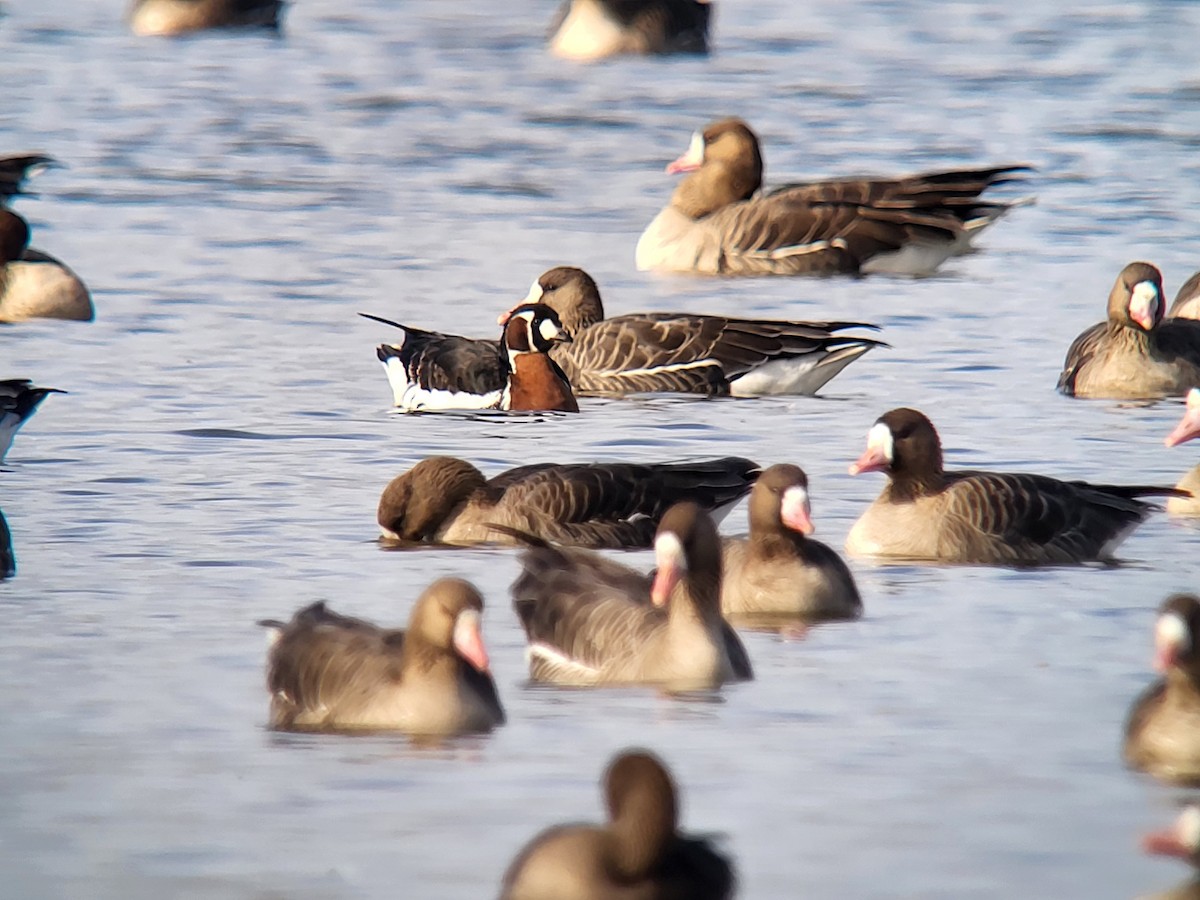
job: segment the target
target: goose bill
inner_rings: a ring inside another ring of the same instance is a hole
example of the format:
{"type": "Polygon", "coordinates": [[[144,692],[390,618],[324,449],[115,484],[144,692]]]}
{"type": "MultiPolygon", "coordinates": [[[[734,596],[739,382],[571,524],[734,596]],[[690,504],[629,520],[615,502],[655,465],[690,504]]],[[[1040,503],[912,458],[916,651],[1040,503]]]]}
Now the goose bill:
{"type": "Polygon", "coordinates": [[[455,623],[452,640],[455,650],[475,668],[481,672],[486,672],[489,667],[489,659],[481,634],[478,612],[472,610],[465,610],[458,615],[455,623]]]}
{"type": "Polygon", "coordinates": [[[1130,318],[1147,332],[1153,328],[1157,315],[1159,300],[1157,288],[1149,282],[1140,282],[1133,290],[1129,306],[1130,318]]]}
{"type": "Polygon", "coordinates": [[[814,532],[815,527],[811,519],[811,512],[810,501],[806,490],[799,486],[788,488],[783,494],[781,506],[781,520],[785,526],[792,530],[807,536],[814,532]]]}
{"type": "Polygon", "coordinates": [[[1176,663],[1180,655],[1190,649],[1191,637],[1187,623],[1176,613],[1167,613],[1159,618],[1155,628],[1155,654],[1154,667],[1160,673],[1165,673],[1176,663]]]}
{"type": "Polygon", "coordinates": [[[687,151],[681,156],[669,164],[666,169],[666,174],[678,174],[697,170],[702,166],[704,159],[704,138],[700,132],[694,132],[687,151]]]}
{"type": "Polygon", "coordinates": [[[525,298],[520,301],[507,311],[501,314],[497,318],[497,324],[501,326],[505,325],[511,317],[514,311],[519,307],[523,305],[537,303],[541,302],[544,292],[539,282],[535,280],[525,298]]]}
{"type": "Polygon", "coordinates": [[[1184,416],[1175,428],[1165,439],[1166,446],[1172,447],[1192,439],[1200,435],[1200,389],[1192,388],[1187,397],[1187,409],[1184,416]]]}
{"type": "Polygon", "coordinates": [[[682,576],[685,564],[683,548],[677,536],[670,532],[664,532],[656,538],[654,547],[657,567],[651,590],[651,598],[654,605],[660,607],[667,605],[671,592],[682,576]]]}

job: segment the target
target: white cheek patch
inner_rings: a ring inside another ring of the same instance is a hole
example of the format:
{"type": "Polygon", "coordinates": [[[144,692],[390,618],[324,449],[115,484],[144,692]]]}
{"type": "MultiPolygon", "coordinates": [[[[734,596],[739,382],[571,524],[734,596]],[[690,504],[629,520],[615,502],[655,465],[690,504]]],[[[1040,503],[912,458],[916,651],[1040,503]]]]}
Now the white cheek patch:
{"type": "Polygon", "coordinates": [[[661,568],[672,567],[681,567],[684,563],[684,550],[682,544],[677,535],[672,532],[667,531],[659,534],[656,538],[654,544],[657,565],[661,568]]]}
{"type": "Polygon", "coordinates": [[[1200,849],[1200,807],[1191,804],[1183,810],[1176,823],[1177,836],[1182,844],[1194,852],[1200,849]]]}
{"type": "Polygon", "coordinates": [[[525,304],[530,304],[539,302],[544,294],[543,288],[538,281],[534,281],[528,293],[522,303],[525,304]]]}
{"type": "Polygon", "coordinates": [[[539,326],[539,331],[543,339],[547,341],[551,341],[558,337],[560,332],[557,326],[550,319],[544,319],[539,326]]]}
{"type": "Polygon", "coordinates": [[[1190,630],[1185,620],[1176,613],[1171,612],[1160,616],[1155,626],[1155,640],[1157,645],[1174,647],[1179,653],[1185,653],[1191,649],[1191,639],[1190,630]]]}
{"type": "Polygon", "coordinates": [[[892,433],[886,424],[878,422],[868,431],[867,449],[877,451],[890,462],[894,461],[894,449],[892,433]]]}

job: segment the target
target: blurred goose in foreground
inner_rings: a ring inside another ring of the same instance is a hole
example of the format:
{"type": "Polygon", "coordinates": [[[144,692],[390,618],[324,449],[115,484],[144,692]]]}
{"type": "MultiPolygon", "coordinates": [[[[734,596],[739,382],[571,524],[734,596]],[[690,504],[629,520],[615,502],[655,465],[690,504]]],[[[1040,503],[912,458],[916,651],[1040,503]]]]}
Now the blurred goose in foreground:
{"type": "Polygon", "coordinates": [[[129,14],[129,23],[134,34],[141,36],[170,36],[206,29],[258,27],[278,30],[280,15],[285,5],[281,0],[135,0],[129,14]]]}
{"type": "MultiPolygon", "coordinates": [[[[1193,388],[1187,394],[1185,415],[1164,441],[1169,448],[1200,436],[1200,388],[1193,388]]],[[[1185,475],[1175,487],[1179,490],[1189,492],[1191,497],[1173,497],[1167,501],[1167,512],[1177,515],[1200,516],[1200,463],[1185,475]]]]}
{"type": "Polygon", "coordinates": [[[1146,399],[1176,395],[1200,384],[1200,322],[1188,318],[1164,319],[1164,303],[1161,272],[1154,266],[1144,262],[1133,262],[1123,269],[1109,295],[1107,320],[1091,327],[1078,336],[1070,346],[1058,384],[1059,390],[1066,395],[1091,398],[1146,399]]]}
{"type": "Polygon", "coordinates": [[[567,0],[560,7],[550,28],[550,49],[555,56],[577,60],[592,60],[624,54],[707,53],[707,39],[712,5],[708,0],[567,0]]]}
{"type": "Polygon", "coordinates": [[[708,840],[679,834],[679,796],[668,769],[656,756],[644,750],[626,750],[614,757],[604,774],[604,791],[608,822],[603,825],[568,824],[553,826],[535,837],[515,858],[504,877],[499,900],[671,900],[728,900],[734,896],[736,877],[730,862],[711,847],[708,840]]]}
{"type": "Polygon", "coordinates": [[[1149,854],[1176,857],[1189,863],[1195,868],[1200,868],[1200,806],[1190,804],[1182,809],[1176,820],[1170,828],[1148,834],[1143,838],[1142,847],[1149,854]]]}
{"type": "Polygon", "coordinates": [[[580,411],[567,376],[547,353],[557,343],[571,341],[554,310],[544,304],[527,304],[517,307],[506,321],[500,342],[479,341],[416,329],[367,314],[359,315],[401,328],[406,333],[402,345],[381,345],[376,351],[392,386],[396,406],[407,412],[455,409],[496,409],[516,411],[580,411]]]}
{"type": "Polygon", "coordinates": [[[73,271],[49,254],[28,247],[30,231],[26,220],[11,210],[0,207],[0,323],[21,321],[32,318],[49,318],[88,321],[94,319],[94,309],[87,288],[73,271]]]}
{"type": "Polygon", "coordinates": [[[1200,272],[1196,272],[1182,285],[1173,302],[1167,314],[1167,318],[1177,318],[1200,319],[1200,272]]]}
{"type": "Polygon", "coordinates": [[[1028,167],[1015,165],[966,170],[936,171],[890,179],[858,178],[791,184],[762,194],[763,162],[757,137],[743,120],[732,118],[715,122],[694,136],[687,152],[667,167],[668,174],[689,173],[676,188],[670,202],[647,227],[636,246],[637,269],[715,275],[812,275],[885,273],[916,276],[932,274],[948,257],[969,251],[971,239],[1014,206],[1027,201],[984,201],[979,196],[990,187],[1016,181],[1028,167]]]}
{"type": "Polygon", "coordinates": [[[515,608],[529,640],[527,655],[532,680],[566,685],[657,684],[672,690],[706,689],[753,677],[750,663],[742,642],[721,616],[721,548],[713,520],[694,502],[674,505],[662,518],[654,542],[657,569],[652,579],[588,551],[560,549],[549,545],[535,547],[522,554],[523,572],[511,586],[515,608]]]}
{"type": "Polygon", "coordinates": [[[1134,703],[1126,722],[1123,753],[1126,763],[1133,768],[1168,782],[1200,785],[1200,645],[1200,601],[1193,595],[1177,594],[1168,598],[1159,609],[1155,627],[1155,669],[1163,676],[1143,692],[1134,703]]]}
{"type": "Polygon", "coordinates": [[[760,470],[751,460],[733,457],[678,463],[536,464],[512,469],[488,480],[470,463],[451,457],[430,457],[391,481],[381,496],[377,516],[384,538],[408,542],[463,544],[497,541],[516,544],[514,538],[491,527],[498,524],[555,543],[598,548],[648,547],[663,514],[675,503],[690,499],[721,517],[749,491],[760,470]]]}
{"type": "Polygon", "coordinates": [[[826,545],[808,537],[814,529],[811,517],[807,475],[797,466],[782,464],[766,468],[755,484],[749,499],[749,539],[726,539],[723,543],[724,576],[722,580],[721,605],[724,615],[779,615],[809,620],[857,618],[863,606],[852,575],[840,556],[826,545]]]}
{"type": "Polygon", "coordinates": [[[891,481],[880,496],[856,522],[845,541],[850,554],[963,563],[1014,565],[1067,564],[1109,559],[1121,542],[1157,507],[1136,498],[1148,495],[1172,496],[1180,492],[1167,487],[1095,485],[1079,481],[1068,482],[1037,474],[944,470],[940,439],[930,420],[914,409],[898,408],[883,415],[869,431],[867,450],[850,468],[850,474],[884,470],[891,481]]]}
{"type": "Polygon", "coordinates": [[[10,448],[16,433],[31,416],[49,393],[67,393],[55,388],[36,387],[29,379],[0,380],[0,462],[4,461],[7,452],[10,448]]]}
{"type": "Polygon", "coordinates": [[[480,630],[483,601],[476,588],[461,579],[443,578],[430,585],[414,603],[406,631],[382,629],[366,621],[336,614],[319,602],[298,611],[288,624],[268,619],[258,623],[272,630],[272,646],[269,653],[267,680],[271,698],[270,727],[286,730],[397,730],[415,734],[451,734],[488,731],[505,722],[480,630]]]}

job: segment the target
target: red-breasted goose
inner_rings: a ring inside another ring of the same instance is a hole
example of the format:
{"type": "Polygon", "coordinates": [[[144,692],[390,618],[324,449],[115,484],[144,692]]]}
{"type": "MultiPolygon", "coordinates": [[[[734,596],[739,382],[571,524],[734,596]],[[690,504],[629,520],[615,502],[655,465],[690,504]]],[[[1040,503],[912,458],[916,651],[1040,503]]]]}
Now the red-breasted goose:
{"type": "Polygon", "coordinates": [[[1177,318],[1200,319],[1200,271],[1190,277],[1180,288],[1167,314],[1167,318],[1177,318]]]}
{"type": "Polygon", "coordinates": [[[553,54],[563,58],[584,61],[629,54],[706,53],[711,7],[709,0],[564,0],[550,26],[549,48],[553,54]]]}
{"type": "Polygon", "coordinates": [[[381,496],[377,518],[385,538],[408,542],[463,544],[495,541],[515,543],[514,539],[491,528],[496,523],[556,543],[598,548],[649,547],[662,514],[677,501],[692,500],[720,517],[749,491],[760,470],[751,460],[733,457],[678,463],[535,464],[512,469],[488,480],[470,463],[451,457],[430,457],[391,481],[381,496]]]}
{"type": "MultiPolygon", "coordinates": [[[[1165,439],[1166,446],[1171,447],[1189,441],[1200,436],[1200,388],[1193,388],[1188,393],[1186,400],[1186,409],[1184,415],[1176,427],[1165,439]]],[[[1191,497],[1173,497],[1168,500],[1167,507],[1168,512],[1175,515],[1200,516],[1200,463],[1185,475],[1176,486],[1178,490],[1189,492],[1191,497]]]]}
{"type": "Polygon", "coordinates": [[[533,547],[522,555],[524,570],[512,586],[514,605],[529,640],[527,655],[532,680],[567,685],[656,684],[671,690],[706,689],[753,676],[743,644],[721,614],[721,548],[714,523],[694,502],[673,505],[662,518],[654,542],[657,569],[652,579],[593,553],[550,546],[533,547]]]}
{"type": "Polygon", "coordinates": [[[809,275],[885,273],[908,275],[929,275],[949,257],[969,250],[971,238],[1018,202],[985,201],[979,197],[987,188],[1017,180],[1028,167],[1015,165],[966,170],[936,171],[890,179],[856,178],[793,184],[760,194],[764,167],[757,137],[744,121],[734,118],[716,121],[694,136],[687,152],[667,167],[668,174],[689,173],[677,187],[669,203],[646,228],[636,247],[638,269],[717,275],[809,275]]]}
{"type": "Polygon", "coordinates": [[[1129,766],[1166,782],[1200,785],[1200,601],[1194,595],[1176,594],[1167,599],[1159,609],[1155,627],[1155,668],[1162,676],[1139,696],[1132,707],[1125,727],[1123,756],[1129,766]]]}
{"type": "Polygon", "coordinates": [[[722,612],[727,616],[783,616],[805,620],[846,619],[859,617],[863,605],[852,575],[840,556],[826,545],[809,537],[814,529],[811,517],[807,475],[795,465],[779,464],[765,469],[749,495],[749,539],[724,539],[723,546],[724,570],[721,595],[722,612]]]}
{"type": "Polygon", "coordinates": [[[1149,495],[1175,495],[1173,487],[1096,485],[1078,481],[1069,482],[1034,474],[944,470],[940,439],[930,420],[914,409],[900,408],[883,415],[869,431],[867,451],[850,468],[850,474],[885,470],[890,480],[880,496],[857,521],[847,537],[846,548],[850,554],[963,563],[1020,565],[1067,564],[1109,559],[1119,544],[1157,507],[1136,498],[1149,495]]]}
{"type": "Polygon", "coordinates": [[[406,630],[383,629],[361,619],[338,615],[318,602],[297,612],[288,624],[268,619],[258,623],[273,630],[266,677],[271,697],[270,727],[285,730],[396,730],[414,734],[451,734],[488,731],[505,722],[480,630],[483,601],[478,591],[466,581],[445,577],[428,586],[414,604],[406,630]]]}
{"type": "Polygon", "coordinates": [[[515,411],[555,411],[578,412],[578,405],[566,374],[547,354],[555,344],[571,341],[554,310],[545,304],[523,304],[505,321],[500,342],[480,341],[412,328],[367,313],[361,316],[401,328],[406,336],[402,345],[380,345],[376,351],[392,387],[396,407],[408,412],[454,409],[499,409],[515,411]]]}
{"type": "Polygon", "coordinates": [[[1122,269],[1108,297],[1108,319],[1091,327],[1077,337],[1068,350],[1058,385],[1059,390],[1068,396],[1121,399],[1148,399],[1177,395],[1200,383],[1200,322],[1186,318],[1164,319],[1164,302],[1161,273],[1154,265],[1135,261],[1122,269]]]}
{"type": "Polygon", "coordinates": [[[0,380],[0,462],[3,462],[17,431],[34,413],[41,403],[49,393],[67,393],[59,389],[34,386],[29,379],[0,380]]]}
{"type": "Polygon", "coordinates": [[[57,259],[41,251],[28,247],[29,227],[23,218],[11,210],[0,207],[0,322],[15,322],[35,318],[49,318],[90,321],[95,317],[89,291],[75,273],[57,259]]]}
{"type": "Polygon", "coordinates": [[[277,30],[280,24],[280,16],[285,4],[282,0],[135,0],[128,14],[131,31],[140,36],[168,36],[209,29],[226,28],[263,28],[277,30]]]}

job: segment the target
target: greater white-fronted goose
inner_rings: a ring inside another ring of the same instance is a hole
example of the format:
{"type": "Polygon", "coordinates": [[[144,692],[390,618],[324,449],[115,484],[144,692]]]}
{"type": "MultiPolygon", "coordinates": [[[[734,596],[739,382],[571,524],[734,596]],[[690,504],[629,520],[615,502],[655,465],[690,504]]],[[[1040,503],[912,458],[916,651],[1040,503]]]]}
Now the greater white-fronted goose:
{"type": "Polygon", "coordinates": [[[813,531],[806,473],[796,465],[780,464],[765,469],[752,489],[749,502],[749,539],[726,539],[723,543],[724,574],[722,579],[721,606],[725,616],[781,616],[809,620],[857,618],[862,612],[862,602],[851,572],[836,552],[824,544],[808,537],[813,531]]]}
{"type": "Polygon", "coordinates": [[[598,287],[589,274],[575,267],[556,267],[540,275],[523,303],[540,302],[555,309],[573,343],[552,348],[551,356],[563,369],[576,390],[596,393],[677,392],[755,396],[770,394],[813,394],[845,367],[881,342],[864,337],[836,334],[846,329],[876,327],[859,322],[815,322],[746,319],[683,313],[634,313],[606,319],[598,287]]]}
{"type": "Polygon", "coordinates": [[[1079,481],[1068,482],[1037,474],[944,470],[941,443],[931,421],[915,409],[899,408],[884,414],[869,431],[867,451],[850,468],[850,474],[885,470],[890,480],[882,493],[853,526],[846,540],[846,550],[855,555],[965,563],[1014,565],[1069,564],[1109,559],[1119,544],[1157,507],[1136,498],[1143,496],[1177,494],[1168,487],[1095,485],[1079,481]]]}
{"type": "Polygon", "coordinates": [[[500,342],[480,341],[412,328],[366,313],[364,317],[398,327],[406,333],[402,345],[379,345],[377,355],[384,367],[398,408],[409,412],[454,409],[498,409],[516,411],[579,411],[568,377],[547,354],[554,344],[571,341],[555,311],[545,304],[523,304],[505,321],[500,342]]]}
{"type": "Polygon", "coordinates": [[[480,630],[483,599],[471,584],[458,578],[443,578],[428,586],[413,606],[406,631],[379,628],[370,622],[333,613],[321,601],[299,610],[287,624],[269,619],[258,623],[272,629],[272,646],[269,652],[267,682],[271,696],[270,727],[283,730],[396,730],[414,734],[453,734],[488,731],[505,722],[480,630]]]}
{"type": "MultiPolygon", "coordinates": [[[[1172,447],[1200,436],[1200,388],[1193,388],[1187,393],[1185,414],[1172,432],[1166,437],[1165,442],[1168,447],[1172,447]]],[[[1175,487],[1179,490],[1189,492],[1191,497],[1172,497],[1167,502],[1167,511],[1175,515],[1200,516],[1200,463],[1185,475],[1175,487]]]]}
{"type": "Polygon", "coordinates": [[[531,548],[522,555],[524,570],[512,586],[514,605],[529,640],[527,655],[532,680],[567,685],[656,684],[671,690],[705,689],[752,677],[749,659],[737,635],[721,616],[721,547],[712,519],[694,502],[673,505],[662,518],[654,542],[657,569],[652,580],[587,551],[568,551],[548,545],[531,548]]]}
{"type": "Polygon", "coordinates": [[[285,5],[281,0],[135,0],[130,9],[129,22],[132,31],[138,36],[172,36],[201,30],[223,28],[264,28],[278,30],[280,23],[280,15],[285,5]]]}
{"type": "Polygon", "coordinates": [[[603,785],[608,822],[602,825],[568,824],[553,826],[535,837],[516,857],[504,876],[499,900],[724,900],[734,897],[736,879],[732,865],[705,840],[680,834],[678,791],[664,763],[645,750],[626,750],[617,755],[606,769],[603,785]]]}
{"type": "Polygon", "coordinates": [[[908,275],[929,275],[949,257],[969,250],[971,238],[1019,202],[985,201],[979,196],[990,187],[1017,180],[1028,167],[1015,165],[966,170],[936,171],[890,179],[858,178],[792,184],[761,194],[763,165],[758,138],[743,120],[732,118],[715,122],[694,136],[687,152],[667,167],[668,174],[689,173],[675,189],[670,202],[643,232],[636,248],[637,269],[717,275],[809,275],[885,273],[908,275]]]}
{"type": "Polygon", "coordinates": [[[1171,783],[1200,784],[1200,644],[1200,601],[1194,595],[1176,594],[1168,598],[1159,609],[1154,632],[1155,648],[1154,667],[1162,676],[1139,696],[1132,707],[1125,726],[1123,756],[1130,767],[1171,783]]]}
{"type": "Polygon", "coordinates": [[[494,541],[517,543],[511,536],[494,530],[491,525],[502,525],[555,543],[596,548],[649,547],[662,515],[676,502],[691,500],[721,516],[750,490],[760,470],[751,460],[733,457],[681,463],[536,464],[512,469],[488,480],[471,463],[452,457],[430,457],[394,479],[381,495],[377,516],[384,538],[413,543],[465,544],[494,541]]]}
{"type": "Polygon", "coordinates": [[[11,446],[16,433],[31,416],[49,393],[67,393],[58,389],[35,386],[29,379],[0,380],[0,462],[4,461],[6,454],[11,446]]]}
{"type": "Polygon", "coordinates": [[[1190,277],[1180,288],[1167,314],[1167,318],[1177,318],[1200,319],[1200,271],[1190,277]]]}
{"type": "Polygon", "coordinates": [[[552,53],[563,58],[585,61],[626,54],[707,53],[707,37],[711,12],[710,0],[564,0],[551,24],[549,45],[552,53]]]}
{"type": "Polygon", "coordinates": [[[1109,295],[1107,320],[1086,330],[1075,339],[1068,350],[1058,385],[1060,391],[1069,396],[1118,399],[1148,399],[1177,395],[1200,383],[1200,322],[1188,318],[1164,319],[1164,303],[1161,272],[1147,262],[1134,262],[1123,268],[1109,295]]]}
{"type": "Polygon", "coordinates": [[[0,208],[0,322],[15,322],[35,318],[49,318],[90,321],[94,318],[94,310],[87,288],[73,271],[49,254],[28,247],[29,227],[23,218],[11,210],[0,208]]]}

